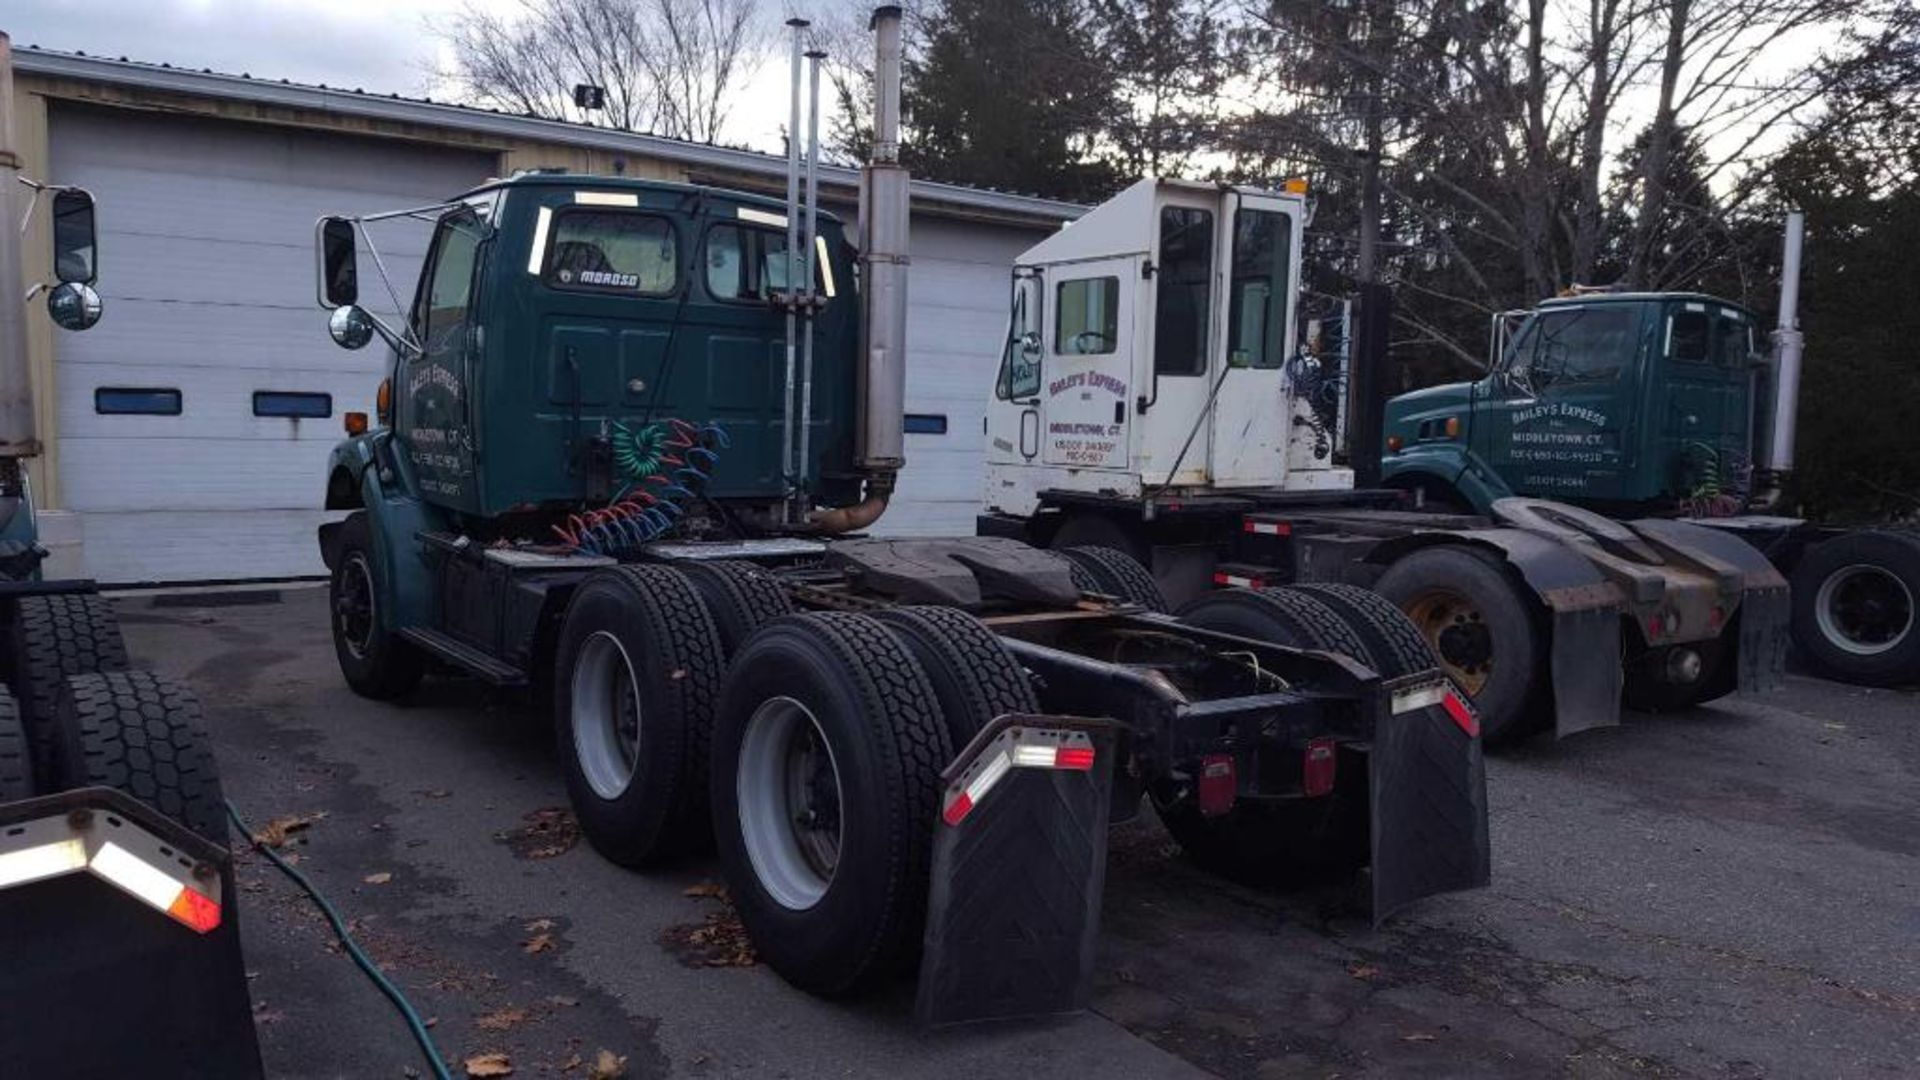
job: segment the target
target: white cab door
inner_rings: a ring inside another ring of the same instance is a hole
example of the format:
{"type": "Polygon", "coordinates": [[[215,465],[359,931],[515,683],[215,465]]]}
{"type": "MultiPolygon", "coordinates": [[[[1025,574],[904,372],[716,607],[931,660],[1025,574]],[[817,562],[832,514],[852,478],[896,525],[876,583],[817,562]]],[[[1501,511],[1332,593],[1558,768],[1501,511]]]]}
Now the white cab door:
{"type": "Polygon", "coordinates": [[[1288,377],[1289,359],[1297,349],[1295,315],[1299,284],[1302,223],[1299,200],[1244,195],[1233,199],[1222,264],[1224,268],[1224,346],[1216,354],[1218,390],[1212,412],[1211,477],[1220,486],[1282,485],[1286,479],[1287,451],[1296,407],[1288,377]]]}
{"type": "Polygon", "coordinates": [[[1041,461],[1047,465],[1106,470],[1125,470],[1129,463],[1128,422],[1132,407],[1131,384],[1134,350],[1133,294],[1140,275],[1138,258],[1116,258],[1065,264],[1050,269],[1047,280],[1044,355],[1039,387],[1041,461]]]}

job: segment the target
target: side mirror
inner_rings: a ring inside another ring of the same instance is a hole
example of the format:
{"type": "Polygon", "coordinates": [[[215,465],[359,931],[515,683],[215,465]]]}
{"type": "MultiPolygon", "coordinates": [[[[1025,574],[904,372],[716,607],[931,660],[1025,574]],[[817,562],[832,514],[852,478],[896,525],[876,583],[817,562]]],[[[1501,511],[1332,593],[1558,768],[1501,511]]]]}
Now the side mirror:
{"type": "Polygon", "coordinates": [[[335,308],[330,316],[328,325],[329,333],[336,344],[348,350],[356,350],[367,345],[376,332],[372,317],[358,306],[349,304],[335,308]]]}
{"type": "Polygon", "coordinates": [[[332,310],[357,305],[357,259],[355,225],[350,219],[339,217],[324,217],[317,226],[317,245],[319,254],[320,298],[321,306],[332,310]]]}
{"type": "Polygon", "coordinates": [[[64,281],[48,292],[47,309],[53,322],[64,329],[72,331],[86,330],[98,322],[103,312],[103,302],[95,290],[87,283],[76,281],[64,281]]]}
{"type": "MultiPolygon", "coordinates": [[[[65,187],[55,193],[52,205],[52,235],[55,274],[59,282],[90,285],[97,281],[95,212],[93,196],[85,190],[65,187]]],[[[94,301],[97,319],[98,297],[94,301]]]]}

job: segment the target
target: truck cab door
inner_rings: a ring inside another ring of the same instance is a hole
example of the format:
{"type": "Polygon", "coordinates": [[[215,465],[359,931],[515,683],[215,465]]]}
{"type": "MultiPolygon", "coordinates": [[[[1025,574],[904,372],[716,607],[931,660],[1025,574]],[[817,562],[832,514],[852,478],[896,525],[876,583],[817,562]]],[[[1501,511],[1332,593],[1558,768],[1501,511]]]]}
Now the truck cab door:
{"type": "MultiPolygon", "coordinates": [[[[1210,467],[1212,481],[1219,485],[1282,485],[1286,479],[1290,440],[1298,427],[1301,437],[1311,439],[1309,427],[1292,423],[1295,412],[1313,407],[1308,402],[1295,400],[1288,379],[1288,362],[1296,349],[1295,300],[1299,291],[1302,203],[1298,200],[1245,195],[1234,198],[1223,265],[1227,268],[1225,347],[1215,356],[1214,389],[1210,467]]],[[[1304,447],[1309,459],[1315,447],[1304,447]]]]}
{"type": "Polygon", "coordinates": [[[1110,258],[1065,264],[1051,268],[1045,316],[1044,366],[1039,391],[1040,460],[1046,465],[1121,471],[1129,466],[1128,418],[1134,350],[1134,289],[1140,276],[1137,258],[1110,258]]]}
{"type": "Polygon", "coordinates": [[[1624,497],[1629,484],[1632,401],[1621,389],[1632,386],[1641,348],[1642,306],[1634,304],[1597,302],[1589,305],[1555,306],[1539,310],[1514,339],[1503,363],[1488,382],[1489,394],[1476,404],[1473,431],[1474,447],[1515,493],[1572,500],[1614,500],[1624,497]]]}
{"type": "Polygon", "coordinates": [[[474,451],[472,417],[473,367],[479,345],[476,305],[488,228],[473,207],[463,205],[448,212],[438,220],[410,319],[421,351],[400,366],[394,417],[394,432],[413,466],[417,483],[428,502],[468,509],[477,500],[473,464],[474,451]]]}

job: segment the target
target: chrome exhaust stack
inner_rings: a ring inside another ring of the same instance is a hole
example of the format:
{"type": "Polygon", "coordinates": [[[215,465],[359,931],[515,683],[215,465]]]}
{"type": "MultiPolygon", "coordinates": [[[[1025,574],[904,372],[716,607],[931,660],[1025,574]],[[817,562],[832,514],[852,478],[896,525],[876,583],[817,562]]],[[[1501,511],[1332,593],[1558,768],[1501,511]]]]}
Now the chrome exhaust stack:
{"type": "Polygon", "coordinates": [[[1783,245],[1778,324],[1772,335],[1772,399],[1760,462],[1763,472],[1754,503],[1757,508],[1771,508],[1778,500],[1787,477],[1793,471],[1797,428],[1797,410],[1805,339],[1798,325],[1797,313],[1804,235],[1804,212],[1792,211],[1787,215],[1783,245]]]}
{"type": "Polygon", "coordinates": [[[808,519],[823,532],[843,532],[868,527],[883,514],[904,462],[904,430],[907,300],[909,257],[909,173],[899,164],[902,52],[902,8],[891,4],[874,9],[871,26],[875,36],[875,138],[870,162],[862,169],[860,192],[861,336],[862,359],[858,380],[857,466],[866,476],[866,498],[855,506],[815,513],[808,519]]]}

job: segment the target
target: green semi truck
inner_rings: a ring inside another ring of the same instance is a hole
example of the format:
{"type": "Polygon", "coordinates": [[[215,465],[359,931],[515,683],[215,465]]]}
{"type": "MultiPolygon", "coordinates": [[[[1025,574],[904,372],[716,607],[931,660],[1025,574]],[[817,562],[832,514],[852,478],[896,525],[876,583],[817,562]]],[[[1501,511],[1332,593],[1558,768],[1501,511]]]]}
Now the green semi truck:
{"type": "MultiPolygon", "coordinates": [[[[714,843],[734,902],[761,957],[795,985],[831,996],[871,987],[919,964],[921,1016],[939,1021],[1063,1010],[1085,1002],[1109,821],[1135,816],[1147,800],[1194,860],[1236,877],[1332,879],[1358,887],[1377,918],[1422,895],[1484,884],[1489,863],[1478,721],[1401,613],[1365,593],[1224,591],[1174,618],[1139,563],[1097,544],[1058,554],[995,538],[887,540],[860,535],[886,508],[902,466],[908,177],[898,163],[900,10],[876,10],[877,148],[862,174],[859,243],[818,202],[816,138],[803,168],[793,139],[787,202],[739,191],[619,178],[531,172],[488,184],[440,205],[400,213],[432,223],[433,241],[405,320],[391,326],[361,306],[359,265],[383,216],[324,218],[317,226],[319,297],[341,346],[383,339],[394,353],[377,424],[339,444],[329,464],[324,505],[348,514],[320,531],[338,662],[349,686],[372,699],[404,695],[432,668],[550,700],[567,789],[586,838],[611,861],[643,868],[714,843]]],[[[799,130],[801,52],[796,34],[793,128],[799,130]]]]}

